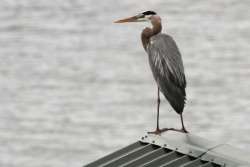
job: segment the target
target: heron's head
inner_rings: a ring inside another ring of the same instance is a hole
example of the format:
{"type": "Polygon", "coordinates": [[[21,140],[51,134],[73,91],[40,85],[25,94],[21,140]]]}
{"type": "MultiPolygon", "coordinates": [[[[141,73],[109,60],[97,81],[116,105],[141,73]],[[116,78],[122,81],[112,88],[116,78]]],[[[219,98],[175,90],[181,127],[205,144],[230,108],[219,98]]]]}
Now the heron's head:
{"type": "Polygon", "coordinates": [[[144,22],[151,21],[153,25],[154,22],[160,22],[161,20],[161,19],[157,14],[156,12],[152,11],[145,11],[145,12],[137,14],[137,15],[130,17],[115,21],[114,23],[120,23],[135,22],[144,22]]]}

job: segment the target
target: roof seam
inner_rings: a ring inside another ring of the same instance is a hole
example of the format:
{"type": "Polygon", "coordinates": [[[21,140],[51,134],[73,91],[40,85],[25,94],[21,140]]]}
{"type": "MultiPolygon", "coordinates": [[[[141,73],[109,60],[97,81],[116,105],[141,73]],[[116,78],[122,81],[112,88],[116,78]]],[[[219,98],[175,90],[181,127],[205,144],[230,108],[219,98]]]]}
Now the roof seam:
{"type": "Polygon", "coordinates": [[[224,144],[218,144],[214,146],[210,148],[209,148],[203,153],[198,156],[197,157],[197,158],[201,158],[205,155],[210,151],[212,151],[212,150],[221,146],[226,145],[224,144]]]}

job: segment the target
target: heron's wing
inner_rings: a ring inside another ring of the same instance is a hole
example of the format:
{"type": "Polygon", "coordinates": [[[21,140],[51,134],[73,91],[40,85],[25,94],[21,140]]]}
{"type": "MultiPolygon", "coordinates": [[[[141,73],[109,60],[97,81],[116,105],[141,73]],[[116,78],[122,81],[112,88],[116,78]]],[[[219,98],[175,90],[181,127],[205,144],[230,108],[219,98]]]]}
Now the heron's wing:
{"type": "Polygon", "coordinates": [[[152,71],[155,79],[162,92],[168,100],[172,106],[178,113],[182,112],[184,107],[186,96],[185,89],[186,85],[186,81],[184,73],[184,69],[182,60],[181,55],[177,46],[175,42],[171,36],[164,34],[159,34],[150,38],[150,43],[148,44],[147,51],[149,56],[149,60],[152,71]]]}
{"type": "Polygon", "coordinates": [[[155,68],[158,68],[159,75],[173,82],[178,86],[182,88],[186,88],[186,81],[184,72],[184,68],[182,59],[181,54],[175,42],[171,36],[164,34],[158,34],[152,38],[148,46],[147,51],[155,66],[155,68]]]}

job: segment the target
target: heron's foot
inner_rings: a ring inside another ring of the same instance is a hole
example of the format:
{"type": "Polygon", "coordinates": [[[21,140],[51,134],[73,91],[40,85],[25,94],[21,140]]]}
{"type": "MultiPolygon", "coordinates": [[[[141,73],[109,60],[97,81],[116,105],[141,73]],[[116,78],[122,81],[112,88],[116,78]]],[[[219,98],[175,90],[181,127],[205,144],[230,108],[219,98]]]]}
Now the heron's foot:
{"type": "Polygon", "coordinates": [[[185,128],[181,129],[169,128],[165,128],[161,130],[166,131],[175,131],[183,133],[188,133],[188,132],[185,128]]]}
{"type": "Polygon", "coordinates": [[[171,130],[174,130],[179,131],[177,129],[171,128],[164,128],[162,129],[156,129],[155,131],[147,132],[149,134],[154,134],[159,135],[164,132],[171,130]]]}
{"type": "Polygon", "coordinates": [[[188,132],[185,128],[181,129],[169,128],[165,128],[161,129],[156,129],[155,131],[147,132],[149,134],[154,134],[159,135],[164,132],[169,131],[175,131],[183,133],[188,133],[188,132]]]}
{"type": "Polygon", "coordinates": [[[158,129],[158,128],[154,131],[146,132],[149,134],[154,134],[158,135],[162,133],[161,129],[158,129]]]}
{"type": "Polygon", "coordinates": [[[190,133],[184,128],[183,128],[180,130],[184,133],[190,133]]]}

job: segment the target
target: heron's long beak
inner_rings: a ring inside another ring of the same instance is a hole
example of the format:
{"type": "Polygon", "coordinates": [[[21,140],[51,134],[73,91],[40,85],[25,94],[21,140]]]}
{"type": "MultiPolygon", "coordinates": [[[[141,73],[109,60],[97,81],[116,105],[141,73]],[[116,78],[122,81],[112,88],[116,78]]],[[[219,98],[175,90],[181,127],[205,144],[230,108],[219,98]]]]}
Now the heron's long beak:
{"type": "Polygon", "coordinates": [[[132,16],[132,17],[125,18],[120,20],[115,21],[114,23],[121,23],[132,22],[136,22],[138,18],[136,16],[132,16]]]}
{"type": "Polygon", "coordinates": [[[115,21],[114,23],[119,23],[134,22],[143,22],[148,21],[148,19],[140,16],[143,16],[141,15],[138,15],[130,17],[115,21]]]}

